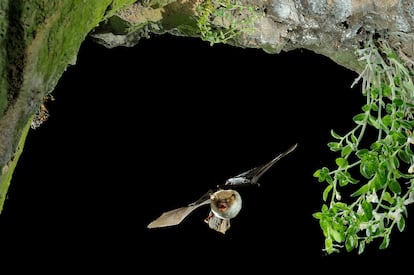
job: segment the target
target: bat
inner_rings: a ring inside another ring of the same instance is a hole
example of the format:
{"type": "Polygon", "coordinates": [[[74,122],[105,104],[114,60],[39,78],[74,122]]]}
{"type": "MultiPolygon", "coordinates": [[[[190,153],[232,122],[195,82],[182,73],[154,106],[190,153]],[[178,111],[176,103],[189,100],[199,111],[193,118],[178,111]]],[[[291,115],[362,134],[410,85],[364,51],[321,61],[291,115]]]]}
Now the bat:
{"type": "Polygon", "coordinates": [[[296,149],[297,143],[278,155],[270,161],[260,166],[251,169],[236,176],[227,179],[223,185],[217,185],[215,190],[211,189],[196,201],[185,206],[162,213],[159,217],[147,225],[148,229],[157,228],[178,225],[192,212],[202,206],[206,205],[210,205],[210,213],[204,221],[208,224],[210,228],[218,232],[225,234],[230,227],[230,220],[238,215],[242,206],[242,200],[239,192],[233,189],[238,187],[245,186],[259,185],[258,181],[262,175],[272,167],[278,161],[296,149]]]}

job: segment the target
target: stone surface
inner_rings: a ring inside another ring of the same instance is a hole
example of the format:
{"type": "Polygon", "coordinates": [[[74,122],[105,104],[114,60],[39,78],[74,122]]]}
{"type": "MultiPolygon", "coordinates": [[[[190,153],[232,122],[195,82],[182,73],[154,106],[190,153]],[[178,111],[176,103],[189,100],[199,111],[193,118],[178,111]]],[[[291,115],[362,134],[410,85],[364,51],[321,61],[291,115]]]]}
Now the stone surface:
{"type": "MultiPolygon", "coordinates": [[[[240,47],[258,48],[275,55],[281,51],[288,51],[299,48],[304,48],[329,57],[338,64],[357,72],[363,69],[354,54],[355,49],[359,47],[361,42],[366,40],[367,33],[376,32],[380,34],[397,33],[403,37],[405,41],[413,38],[414,21],[412,1],[404,0],[382,1],[358,0],[337,1],[315,0],[302,1],[288,0],[270,0],[266,1],[258,0],[242,0],[242,4],[253,8],[258,15],[253,31],[244,33],[226,43],[240,47]]],[[[139,38],[147,35],[152,32],[162,33],[167,32],[177,35],[198,36],[195,19],[197,15],[196,8],[198,1],[194,0],[181,0],[171,3],[164,1],[164,5],[136,3],[117,13],[118,19],[128,26],[123,33],[115,33],[116,24],[101,25],[92,36],[96,38],[99,42],[109,47],[124,46],[131,46],[138,42],[139,38]]],[[[406,47],[407,56],[412,56],[412,50],[406,47]]]]}

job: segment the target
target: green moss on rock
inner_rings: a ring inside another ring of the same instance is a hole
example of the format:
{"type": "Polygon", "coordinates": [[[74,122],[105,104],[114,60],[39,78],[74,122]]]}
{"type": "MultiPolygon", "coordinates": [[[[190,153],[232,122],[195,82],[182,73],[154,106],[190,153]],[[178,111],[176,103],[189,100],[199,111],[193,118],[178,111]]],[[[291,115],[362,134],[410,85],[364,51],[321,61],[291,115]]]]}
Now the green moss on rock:
{"type": "Polygon", "coordinates": [[[3,180],[0,183],[0,214],[2,211],[3,207],[6,197],[9,186],[18,160],[23,150],[26,138],[30,128],[31,122],[32,121],[28,121],[22,131],[22,133],[18,144],[17,149],[13,158],[10,162],[2,167],[2,172],[1,170],[3,180]]]}
{"type": "Polygon", "coordinates": [[[1,0],[0,5],[0,211],[1,211],[14,170],[24,145],[25,138],[30,128],[32,118],[42,103],[44,96],[52,91],[68,65],[75,63],[76,57],[81,44],[90,31],[94,28],[103,20],[111,16],[120,9],[137,1],[134,0],[105,0],[95,1],[73,0],[34,0],[30,1],[18,0],[1,0]]]}

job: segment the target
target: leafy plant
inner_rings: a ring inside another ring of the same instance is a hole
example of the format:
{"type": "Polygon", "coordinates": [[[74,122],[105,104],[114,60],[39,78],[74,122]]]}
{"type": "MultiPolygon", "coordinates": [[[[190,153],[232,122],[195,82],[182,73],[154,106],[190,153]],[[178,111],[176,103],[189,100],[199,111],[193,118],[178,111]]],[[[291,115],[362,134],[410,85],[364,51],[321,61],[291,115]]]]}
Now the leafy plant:
{"type": "Polygon", "coordinates": [[[413,115],[414,101],[413,71],[389,43],[386,38],[371,37],[357,53],[366,64],[365,68],[355,81],[352,86],[362,80],[362,92],[366,99],[366,103],[362,108],[362,112],[354,116],[355,127],[343,136],[331,130],[334,141],[328,143],[328,147],[339,154],[335,161],[336,165],[334,169],[324,167],[317,170],[314,174],[318,181],[327,183],[322,196],[324,202],[321,211],[312,215],[318,219],[325,238],[325,251],[329,254],[340,251],[343,247],[349,252],[355,249],[361,255],[367,244],[379,238],[379,248],[384,249],[389,246],[391,234],[395,227],[400,231],[404,231],[408,205],[414,202],[414,154],[411,148],[414,143],[413,129],[414,125],[413,115]],[[343,196],[347,191],[349,196],[343,196]]]}
{"type": "Polygon", "coordinates": [[[255,20],[259,18],[259,14],[253,6],[244,6],[237,0],[205,0],[196,7],[197,16],[196,20],[198,29],[202,40],[206,41],[213,45],[217,43],[225,43],[230,39],[234,38],[244,32],[249,32],[253,30],[255,20]]]}

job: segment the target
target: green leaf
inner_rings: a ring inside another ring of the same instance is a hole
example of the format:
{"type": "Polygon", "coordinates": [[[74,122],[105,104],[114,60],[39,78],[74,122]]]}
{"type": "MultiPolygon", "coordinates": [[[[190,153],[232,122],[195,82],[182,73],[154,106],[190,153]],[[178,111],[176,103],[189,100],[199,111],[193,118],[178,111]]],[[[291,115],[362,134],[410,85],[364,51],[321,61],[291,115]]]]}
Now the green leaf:
{"type": "Polygon", "coordinates": [[[393,105],[389,103],[387,104],[386,105],[385,109],[388,114],[392,114],[394,109],[393,105]]]}
{"type": "Polygon", "coordinates": [[[330,184],[333,184],[333,177],[332,179],[331,175],[328,174],[326,178],[326,182],[330,184]]]}
{"type": "Polygon", "coordinates": [[[372,204],[368,202],[365,200],[363,200],[361,206],[362,204],[362,207],[364,211],[364,217],[366,218],[366,222],[367,221],[371,220],[372,216],[372,204]]]}
{"type": "Polygon", "coordinates": [[[380,142],[373,142],[370,147],[371,149],[375,151],[379,151],[381,149],[382,145],[380,142]]]}
{"type": "Polygon", "coordinates": [[[323,192],[323,201],[326,201],[328,197],[330,191],[332,190],[333,186],[334,185],[328,185],[323,192]]]}
{"type": "Polygon", "coordinates": [[[357,137],[353,134],[351,135],[351,139],[353,143],[353,144],[357,144],[358,142],[358,141],[357,137]]]}
{"type": "Polygon", "coordinates": [[[334,137],[336,139],[341,139],[342,137],[338,134],[332,129],[331,128],[331,132],[330,132],[333,138],[334,137]]]}
{"type": "Polygon", "coordinates": [[[391,95],[391,91],[392,91],[390,86],[386,86],[384,87],[383,88],[383,92],[382,90],[383,96],[384,97],[389,97],[391,95]]]}
{"type": "Polygon", "coordinates": [[[365,113],[361,113],[357,115],[356,115],[352,118],[355,123],[361,125],[362,125],[366,117],[366,114],[365,113]]]}
{"type": "Polygon", "coordinates": [[[342,210],[348,210],[350,209],[348,205],[345,203],[339,202],[337,202],[333,205],[336,207],[342,210]]]}
{"type": "Polygon", "coordinates": [[[338,167],[342,168],[346,168],[344,167],[348,166],[348,163],[346,159],[342,158],[337,158],[335,161],[338,166],[338,167]]]}
{"type": "Polygon", "coordinates": [[[382,243],[381,243],[379,248],[381,249],[385,249],[389,246],[390,240],[389,235],[385,235],[387,236],[384,236],[382,243]]]}
{"type": "Polygon", "coordinates": [[[378,173],[368,182],[370,186],[376,188],[374,189],[379,190],[383,188],[387,181],[387,179],[382,177],[381,177],[379,173],[378,173]]]}
{"type": "Polygon", "coordinates": [[[397,153],[398,157],[404,162],[409,164],[411,162],[411,158],[410,157],[407,153],[406,151],[400,150],[397,153]]]}
{"type": "Polygon", "coordinates": [[[404,80],[403,85],[404,89],[408,91],[414,91],[414,86],[412,82],[410,80],[409,82],[405,81],[404,80]]]}
{"type": "Polygon", "coordinates": [[[328,223],[326,220],[327,219],[320,219],[319,222],[321,228],[325,237],[328,237],[329,234],[328,233],[329,224],[328,223]]]}
{"type": "Polygon", "coordinates": [[[405,149],[405,153],[412,157],[414,157],[414,153],[410,148],[408,145],[405,149]]]}
{"type": "Polygon", "coordinates": [[[411,130],[413,129],[412,125],[408,122],[404,120],[400,120],[399,122],[400,126],[407,130],[411,130]]]}
{"type": "Polygon", "coordinates": [[[389,203],[391,206],[394,202],[394,200],[391,196],[389,192],[385,192],[382,197],[382,199],[389,203]]]}
{"type": "Polygon", "coordinates": [[[328,254],[331,254],[337,250],[333,247],[333,240],[330,238],[326,238],[325,241],[325,249],[328,254]]]}
{"type": "Polygon", "coordinates": [[[399,183],[394,179],[392,179],[388,181],[388,186],[393,193],[397,194],[401,193],[401,187],[399,183]]]}
{"type": "Polygon", "coordinates": [[[361,159],[365,157],[369,152],[369,150],[367,149],[361,149],[356,152],[357,157],[361,159]]]}
{"type": "Polygon", "coordinates": [[[345,174],[348,180],[351,184],[355,184],[359,182],[359,180],[353,178],[349,172],[345,172],[345,174]]]}
{"type": "Polygon", "coordinates": [[[362,162],[360,165],[360,173],[367,179],[369,179],[374,175],[375,171],[373,168],[373,164],[372,166],[369,162],[362,162]]]}
{"type": "Polygon", "coordinates": [[[351,194],[351,197],[354,197],[359,196],[363,194],[367,193],[370,187],[368,183],[364,185],[359,188],[358,190],[351,194]]]}
{"type": "Polygon", "coordinates": [[[381,234],[381,232],[384,232],[385,228],[384,224],[384,220],[382,217],[379,222],[379,225],[377,229],[377,232],[380,232],[377,234],[381,234]]]}
{"type": "Polygon", "coordinates": [[[405,220],[403,216],[401,214],[399,222],[397,224],[398,229],[401,233],[404,229],[405,227],[405,220]]]}
{"type": "Polygon", "coordinates": [[[364,240],[360,242],[359,245],[358,253],[359,255],[362,254],[365,249],[365,241],[364,240]]]}
{"type": "Polygon", "coordinates": [[[316,212],[312,214],[313,217],[317,219],[322,219],[323,214],[321,213],[323,212],[316,212]]]}
{"type": "Polygon", "coordinates": [[[395,84],[398,86],[400,85],[401,81],[401,77],[399,76],[395,76],[394,79],[395,84]]]}
{"type": "Polygon", "coordinates": [[[344,147],[341,152],[341,157],[344,157],[348,155],[352,152],[352,147],[349,145],[348,145],[344,147]]]}
{"type": "Polygon", "coordinates": [[[320,178],[321,177],[321,173],[322,169],[320,169],[316,170],[313,174],[313,177],[320,178]]]}
{"type": "MultiPolygon", "coordinates": [[[[353,236],[357,238],[356,234],[357,234],[359,230],[357,226],[356,225],[355,223],[354,225],[349,227],[347,232],[349,236],[350,235],[354,235],[356,236],[353,236]]],[[[352,222],[353,224],[353,221],[352,222]]]]}
{"type": "MultiPolygon", "coordinates": [[[[396,113],[396,117],[400,119],[403,119],[405,114],[404,111],[397,111],[396,113]]],[[[399,126],[399,123],[398,124],[399,126]]]]}
{"type": "Polygon", "coordinates": [[[337,181],[338,179],[339,184],[341,187],[346,186],[349,182],[348,178],[346,174],[340,171],[336,174],[337,181]]]}
{"type": "Polygon", "coordinates": [[[345,243],[346,251],[348,252],[352,251],[355,247],[357,243],[357,238],[352,235],[349,235],[346,239],[345,243]]]}
{"type": "Polygon", "coordinates": [[[378,96],[379,92],[377,87],[373,86],[371,88],[371,95],[374,99],[378,98],[378,96]]]}
{"type": "Polygon", "coordinates": [[[326,180],[329,182],[330,175],[329,174],[329,169],[325,167],[323,167],[314,172],[313,176],[317,178],[318,178],[319,182],[322,182],[326,180]]]}
{"type": "Polygon", "coordinates": [[[378,169],[376,175],[377,178],[378,176],[378,184],[379,184],[377,190],[382,189],[386,183],[388,179],[387,177],[388,173],[388,171],[386,163],[382,163],[378,169]]]}
{"type": "Polygon", "coordinates": [[[375,173],[378,167],[378,157],[376,152],[369,152],[363,156],[361,160],[360,168],[360,172],[364,177],[368,179],[372,177],[375,173]]]}
{"type": "Polygon", "coordinates": [[[336,142],[330,142],[327,144],[330,149],[330,150],[335,152],[340,150],[342,149],[342,145],[336,142]]]}
{"type": "Polygon", "coordinates": [[[398,98],[395,98],[397,99],[394,99],[392,103],[397,106],[401,106],[405,103],[404,102],[402,99],[398,98]]]}
{"type": "Polygon", "coordinates": [[[389,115],[385,115],[382,119],[382,122],[385,126],[389,127],[387,126],[391,126],[393,120],[391,116],[389,115]]]}
{"type": "Polygon", "coordinates": [[[396,156],[392,155],[391,157],[390,155],[390,161],[392,161],[393,165],[394,168],[398,169],[400,167],[400,163],[398,158],[396,156]]]}
{"type": "Polygon", "coordinates": [[[380,129],[380,125],[377,120],[376,118],[371,115],[369,115],[368,120],[367,119],[368,124],[372,126],[377,129],[380,129]]]}
{"type": "Polygon", "coordinates": [[[343,240],[342,235],[336,230],[332,228],[330,230],[330,234],[335,241],[339,243],[341,243],[343,240]]]}
{"type": "Polygon", "coordinates": [[[377,120],[379,126],[381,130],[382,130],[386,133],[389,131],[388,126],[385,125],[382,121],[383,120],[377,120]]]}
{"type": "Polygon", "coordinates": [[[367,104],[363,105],[362,109],[361,107],[362,111],[366,112],[370,110],[371,109],[371,105],[370,104],[367,104]]]}
{"type": "Polygon", "coordinates": [[[392,137],[394,141],[398,143],[403,144],[405,143],[407,138],[406,137],[405,135],[400,132],[394,131],[393,131],[389,133],[392,137]]]}

